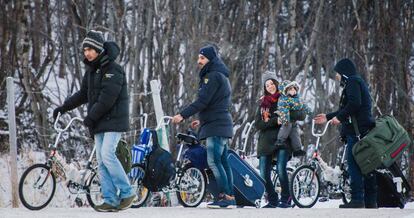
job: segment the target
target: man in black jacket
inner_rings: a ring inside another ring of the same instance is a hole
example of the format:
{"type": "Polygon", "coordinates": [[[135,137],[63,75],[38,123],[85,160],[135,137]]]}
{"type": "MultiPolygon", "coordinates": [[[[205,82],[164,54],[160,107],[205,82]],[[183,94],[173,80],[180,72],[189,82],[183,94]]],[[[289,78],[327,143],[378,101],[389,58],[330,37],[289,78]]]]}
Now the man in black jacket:
{"type": "Polygon", "coordinates": [[[363,176],[359,167],[355,161],[352,152],[353,145],[371,129],[376,125],[371,110],[372,104],[367,84],[360,76],[357,72],[354,63],[348,59],[342,59],[335,65],[334,70],[337,72],[336,77],[344,88],[341,97],[339,109],[335,112],[327,114],[320,114],[315,117],[316,124],[322,124],[331,119],[333,125],[341,124],[341,136],[347,141],[347,156],[348,170],[351,181],[351,203],[340,205],[340,208],[377,208],[377,187],[375,173],[363,176]],[[352,121],[353,116],[356,121],[361,135],[357,137],[352,121]]]}
{"type": "Polygon", "coordinates": [[[230,113],[231,101],[231,86],[228,78],[229,74],[229,70],[217,55],[213,46],[207,46],[200,49],[198,63],[200,68],[198,98],[173,118],[173,123],[178,123],[197,113],[200,119],[192,122],[193,127],[200,125],[199,136],[200,139],[206,139],[208,164],[216,179],[220,190],[219,199],[207,206],[210,208],[231,208],[235,206],[235,201],[233,193],[233,179],[232,172],[227,162],[228,145],[229,147],[228,139],[233,136],[233,129],[232,118],[230,113]]]}
{"type": "Polygon", "coordinates": [[[97,205],[94,209],[101,212],[111,212],[125,209],[130,207],[135,197],[134,191],[130,185],[129,180],[121,164],[117,158],[115,152],[122,133],[129,129],[129,100],[125,73],[120,65],[114,62],[119,53],[119,48],[115,42],[105,42],[101,33],[93,30],[88,32],[82,44],[85,60],[86,72],[83,78],[80,90],[68,98],[62,106],[56,108],[52,114],[56,120],[58,113],[62,114],[88,102],[88,113],[84,120],[84,124],[89,128],[90,132],[94,136],[99,173],[104,201],[103,205],[97,205]]]}

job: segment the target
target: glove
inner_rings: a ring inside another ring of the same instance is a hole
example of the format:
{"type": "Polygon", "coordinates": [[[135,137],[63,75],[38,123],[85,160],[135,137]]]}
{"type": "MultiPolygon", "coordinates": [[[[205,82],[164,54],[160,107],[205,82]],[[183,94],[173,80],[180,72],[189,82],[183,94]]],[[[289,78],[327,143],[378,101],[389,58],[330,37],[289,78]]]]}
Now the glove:
{"type": "Polygon", "coordinates": [[[58,115],[59,112],[61,115],[65,113],[66,111],[65,107],[64,106],[60,106],[56,108],[55,108],[53,112],[53,117],[55,121],[58,115]]]}
{"type": "Polygon", "coordinates": [[[88,127],[88,128],[92,128],[94,125],[94,121],[87,116],[83,121],[84,125],[88,127]]]}

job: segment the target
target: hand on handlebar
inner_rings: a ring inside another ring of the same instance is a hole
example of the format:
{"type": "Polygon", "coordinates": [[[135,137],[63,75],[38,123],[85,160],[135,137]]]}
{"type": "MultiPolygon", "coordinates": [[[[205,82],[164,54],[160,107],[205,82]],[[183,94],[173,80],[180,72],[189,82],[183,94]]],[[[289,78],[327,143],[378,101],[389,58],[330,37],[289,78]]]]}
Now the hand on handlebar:
{"type": "Polygon", "coordinates": [[[338,119],[336,118],[338,117],[335,117],[330,120],[333,122],[330,122],[334,125],[337,125],[341,123],[342,122],[338,119]]]}
{"type": "Polygon", "coordinates": [[[320,114],[316,115],[314,119],[316,125],[317,124],[323,124],[327,122],[326,114],[320,114]]]}
{"type": "Polygon", "coordinates": [[[182,122],[184,118],[180,115],[182,114],[178,114],[176,115],[172,118],[172,122],[175,124],[177,124],[181,122],[181,120],[182,122]]]}
{"type": "Polygon", "coordinates": [[[66,112],[66,111],[64,107],[62,106],[58,106],[60,107],[55,108],[53,112],[53,119],[56,120],[56,117],[57,119],[59,112],[61,116],[62,115],[66,112]]]}

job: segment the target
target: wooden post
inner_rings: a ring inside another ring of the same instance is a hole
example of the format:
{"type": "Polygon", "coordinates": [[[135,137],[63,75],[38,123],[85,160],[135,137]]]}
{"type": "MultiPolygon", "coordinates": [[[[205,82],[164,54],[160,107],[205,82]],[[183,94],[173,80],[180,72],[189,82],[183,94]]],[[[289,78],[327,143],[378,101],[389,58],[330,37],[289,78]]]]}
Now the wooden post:
{"type": "Polygon", "coordinates": [[[15,93],[14,84],[14,77],[7,77],[7,93],[9,128],[9,132],[10,154],[10,165],[11,169],[10,170],[11,174],[12,198],[12,207],[15,208],[19,207],[18,198],[18,187],[17,164],[17,146],[16,131],[15,108],[15,100],[14,91],[15,93]]]}

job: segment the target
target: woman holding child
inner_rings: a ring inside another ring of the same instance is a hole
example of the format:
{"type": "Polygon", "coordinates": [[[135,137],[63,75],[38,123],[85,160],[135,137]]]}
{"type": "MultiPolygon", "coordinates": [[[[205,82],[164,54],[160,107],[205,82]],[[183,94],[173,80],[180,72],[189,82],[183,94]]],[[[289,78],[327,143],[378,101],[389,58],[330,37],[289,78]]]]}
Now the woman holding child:
{"type": "MultiPolygon", "coordinates": [[[[292,155],[290,143],[283,145],[276,143],[281,125],[279,125],[277,111],[279,98],[281,95],[278,89],[279,82],[277,82],[275,73],[271,72],[265,72],[262,77],[262,81],[264,94],[258,102],[259,104],[255,119],[255,126],[259,131],[259,135],[257,151],[259,162],[260,173],[266,184],[266,191],[268,195],[268,204],[263,208],[276,208],[274,207],[286,208],[291,207],[289,203],[290,196],[288,176],[286,168],[288,162],[292,155]],[[275,156],[277,159],[277,169],[282,190],[280,200],[278,195],[275,191],[271,178],[272,161],[275,156]]],[[[296,111],[290,114],[290,119],[294,120],[303,119],[305,115],[305,111],[296,111]]]]}

